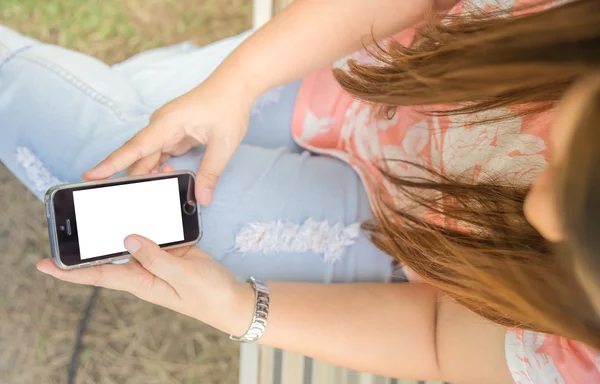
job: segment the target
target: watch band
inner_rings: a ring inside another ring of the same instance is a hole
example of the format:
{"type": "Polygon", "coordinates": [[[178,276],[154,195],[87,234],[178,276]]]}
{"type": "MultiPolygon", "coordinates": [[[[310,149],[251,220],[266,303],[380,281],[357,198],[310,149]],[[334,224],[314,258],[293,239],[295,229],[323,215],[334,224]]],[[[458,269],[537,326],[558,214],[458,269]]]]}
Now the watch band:
{"type": "Polygon", "coordinates": [[[254,313],[251,325],[246,333],[242,336],[238,337],[230,335],[230,339],[234,341],[246,343],[252,343],[257,341],[262,336],[266,329],[269,309],[270,293],[268,286],[264,283],[251,277],[247,280],[253,287],[256,299],[254,313]]]}

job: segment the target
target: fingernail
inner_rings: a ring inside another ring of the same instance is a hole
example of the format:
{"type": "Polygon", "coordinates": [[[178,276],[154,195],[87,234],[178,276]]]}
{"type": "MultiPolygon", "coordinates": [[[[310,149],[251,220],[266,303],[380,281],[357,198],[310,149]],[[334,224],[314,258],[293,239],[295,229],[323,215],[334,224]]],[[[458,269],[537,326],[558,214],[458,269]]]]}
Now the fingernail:
{"type": "Polygon", "coordinates": [[[127,250],[130,254],[134,254],[135,253],[140,249],[141,245],[139,241],[132,237],[126,237],[124,241],[124,245],[127,250]]]}
{"type": "Polygon", "coordinates": [[[88,174],[92,173],[92,174],[96,172],[99,167],[99,165],[97,165],[85,171],[84,174],[88,174]]]}
{"type": "Polygon", "coordinates": [[[210,204],[212,197],[212,191],[206,188],[205,188],[200,191],[199,201],[202,206],[207,206],[210,204]]]}
{"type": "Polygon", "coordinates": [[[42,273],[52,276],[54,275],[53,273],[53,269],[49,268],[43,264],[37,264],[36,266],[37,270],[41,272],[42,273]]]}

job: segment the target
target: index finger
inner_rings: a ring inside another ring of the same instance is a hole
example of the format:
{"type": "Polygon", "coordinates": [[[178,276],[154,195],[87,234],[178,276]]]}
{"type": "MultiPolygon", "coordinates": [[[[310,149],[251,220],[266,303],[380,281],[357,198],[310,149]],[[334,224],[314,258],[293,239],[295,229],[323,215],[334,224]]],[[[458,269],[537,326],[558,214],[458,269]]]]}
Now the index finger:
{"type": "Polygon", "coordinates": [[[202,160],[197,174],[196,187],[196,197],[199,203],[204,206],[209,206],[212,197],[212,193],[221,174],[224,170],[236,149],[239,143],[227,137],[220,137],[212,139],[208,142],[204,158],[202,160]]]}
{"type": "Polygon", "coordinates": [[[145,300],[162,305],[164,301],[176,297],[174,290],[169,284],[153,275],[138,263],[134,261],[121,265],[110,264],[71,270],[63,270],[57,267],[51,259],[45,259],[38,262],[37,267],[39,271],[61,280],[77,284],[98,286],[110,289],[124,291],[131,293],[145,300]]]}
{"type": "Polygon", "coordinates": [[[164,144],[165,135],[159,124],[151,124],[139,132],[95,167],[87,171],[83,175],[84,179],[91,180],[102,179],[107,178],[125,169],[137,161],[150,155],[159,150],[164,144]]]}

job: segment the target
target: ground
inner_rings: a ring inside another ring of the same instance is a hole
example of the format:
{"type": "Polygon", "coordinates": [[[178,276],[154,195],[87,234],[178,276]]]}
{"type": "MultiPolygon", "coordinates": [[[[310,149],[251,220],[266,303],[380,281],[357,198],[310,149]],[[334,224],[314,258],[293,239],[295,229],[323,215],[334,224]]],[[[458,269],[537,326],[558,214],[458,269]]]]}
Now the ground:
{"type": "MultiPolygon", "coordinates": [[[[16,180],[4,166],[0,163],[0,384],[66,383],[66,369],[74,342],[76,329],[92,288],[62,283],[37,272],[34,267],[37,260],[50,256],[43,205],[16,180]]],[[[250,28],[251,0],[0,0],[0,22],[41,40],[85,52],[109,63],[115,63],[145,49],[190,39],[201,45],[250,28]]],[[[130,383],[207,383],[237,383],[238,348],[218,332],[191,319],[143,302],[127,294],[102,290],[85,337],[77,384],[130,383]]]]}

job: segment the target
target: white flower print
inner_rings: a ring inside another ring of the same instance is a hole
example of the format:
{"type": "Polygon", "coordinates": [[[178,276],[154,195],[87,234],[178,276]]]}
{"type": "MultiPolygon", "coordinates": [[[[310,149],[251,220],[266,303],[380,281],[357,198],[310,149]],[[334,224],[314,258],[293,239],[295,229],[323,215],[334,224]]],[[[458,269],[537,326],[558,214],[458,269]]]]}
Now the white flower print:
{"type": "Polygon", "coordinates": [[[335,118],[331,117],[327,117],[321,118],[317,117],[310,109],[307,109],[302,129],[301,138],[302,142],[309,142],[321,134],[325,134],[329,132],[332,124],[335,122],[335,118]]]}
{"type": "Polygon", "coordinates": [[[402,142],[402,147],[404,151],[406,156],[410,158],[417,157],[420,152],[424,149],[429,139],[429,129],[426,121],[422,121],[415,124],[408,129],[402,142]]]}
{"type": "Polygon", "coordinates": [[[519,116],[499,122],[480,123],[468,124],[472,121],[491,118],[507,113],[509,111],[500,109],[469,117],[455,116],[450,118],[451,123],[445,135],[441,155],[444,173],[452,175],[461,175],[469,177],[471,182],[479,182],[490,176],[502,176],[506,181],[519,185],[526,185],[531,183],[546,166],[546,160],[542,153],[546,148],[545,142],[540,138],[532,135],[520,133],[522,120],[519,116]]]}
{"type": "Polygon", "coordinates": [[[354,133],[354,138],[357,155],[366,159],[377,157],[381,150],[380,138],[377,126],[372,122],[372,113],[370,108],[366,108],[362,107],[354,117],[354,126],[356,127],[354,133]]]}
{"type": "Polygon", "coordinates": [[[332,66],[335,69],[340,69],[344,71],[349,71],[348,60],[354,60],[362,64],[367,65],[375,65],[379,63],[366,49],[362,49],[355,52],[334,62],[332,66]]]}
{"type": "Polygon", "coordinates": [[[398,124],[398,116],[396,115],[391,119],[385,119],[377,116],[371,106],[355,101],[351,107],[347,111],[345,116],[346,120],[343,127],[341,136],[343,140],[348,140],[351,136],[355,143],[357,155],[365,159],[381,158],[380,130],[386,130],[398,124]]]}
{"type": "MultiPolygon", "coordinates": [[[[416,163],[421,163],[426,164],[418,159],[416,155],[412,155],[403,148],[396,145],[390,145],[382,147],[382,158],[385,160],[388,171],[393,175],[402,177],[419,178],[430,180],[432,176],[427,172],[419,168],[405,164],[398,160],[407,160],[416,163]]],[[[399,192],[398,187],[391,183],[385,178],[383,182],[387,191],[393,198],[396,207],[397,209],[406,208],[406,198],[403,194],[399,192]]],[[[417,209],[410,212],[418,216],[425,214],[425,210],[421,207],[417,207],[417,209]]],[[[416,150],[412,153],[418,153],[416,150]]]]}
{"type": "Polygon", "coordinates": [[[471,0],[467,9],[468,10],[484,10],[488,7],[494,7],[503,10],[508,10],[512,9],[515,4],[516,0],[471,0]]]}
{"type": "Polygon", "coordinates": [[[348,108],[345,113],[344,117],[345,119],[341,129],[340,135],[340,139],[345,142],[349,141],[351,139],[356,128],[354,116],[355,116],[361,105],[360,101],[354,100],[348,108]]]}
{"type": "MultiPolygon", "coordinates": [[[[397,160],[405,160],[426,166],[428,166],[427,157],[420,155],[427,145],[429,138],[429,129],[426,121],[421,121],[408,128],[400,145],[387,145],[382,148],[382,160],[386,161],[387,170],[394,175],[403,177],[420,178],[430,180],[431,176],[428,172],[420,168],[405,164],[397,160]]],[[[393,197],[397,209],[407,208],[406,203],[406,197],[398,191],[397,187],[388,181],[384,179],[384,185],[388,193],[393,197]]],[[[421,207],[412,207],[411,213],[419,216],[425,213],[425,209],[421,207]]]]}
{"type": "Polygon", "coordinates": [[[522,339],[516,331],[509,331],[506,335],[505,343],[506,347],[506,359],[515,383],[519,384],[538,383],[544,383],[565,384],[564,380],[556,366],[551,356],[544,353],[537,352],[544,342],[545,334],[528,331],[523,331],[522,339]]]}
{"type": "Polygon", "coordinates": [[[405,165],[396,160],[405,160],[416,163],[426,165],[426,158],[420,159],[419,155],[425,147],[429,139],[429,133],[427,124],[424,120],[415,124],[408,129],[400,145],[387,145],[382,148],[382,159],[385,160],[388,168],[394,175],[416,177],[431,178],[427,173],[415,167],[405,165]]]}

